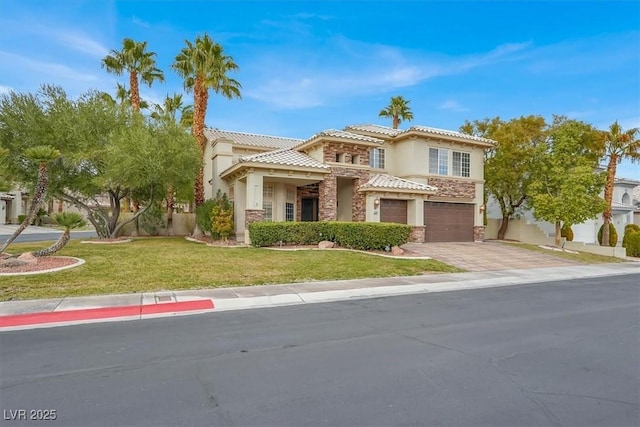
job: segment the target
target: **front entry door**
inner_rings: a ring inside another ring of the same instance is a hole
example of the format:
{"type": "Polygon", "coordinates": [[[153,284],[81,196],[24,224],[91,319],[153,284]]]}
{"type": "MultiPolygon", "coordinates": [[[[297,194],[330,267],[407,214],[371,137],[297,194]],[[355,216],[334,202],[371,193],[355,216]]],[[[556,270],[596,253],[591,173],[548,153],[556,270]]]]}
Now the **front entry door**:
{"type": "Polygon", "coordinates": [[[318,221],[318,212],[319,204],[317,198],[302,198],[301,203],[301,221],[318,221]]]}

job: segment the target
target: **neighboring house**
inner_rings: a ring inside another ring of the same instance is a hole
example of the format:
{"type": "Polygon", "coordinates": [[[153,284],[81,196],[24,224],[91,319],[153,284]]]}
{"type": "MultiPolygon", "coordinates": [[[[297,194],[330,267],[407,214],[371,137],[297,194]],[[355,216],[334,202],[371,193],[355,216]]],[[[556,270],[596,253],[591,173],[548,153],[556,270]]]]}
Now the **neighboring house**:
{"type": "Polygon", "coordinates": [[[305,140],[211,129],[205,131],[208,142],[205,152],[205,198],[212,198],[218,189],[226,193],[234,206],[235,237],[239,241],[249,242],[248,225],[256,221],[353,221],[406,223],[412,226],[411,240],[421,242],[482,240],[484,236],[483,214],[484,150],[492,146],[494,141],[447,130],[418,126],[403,130],[376,125],[354,125],[341,130],[325,130],[305,140]]]}
{"type": "MultiPolygon", "coordinates": [[[[616,178],[614,184],[614,188],[612,200],[612,221],[618,233],[618,246],[622,242],[624,231],[626,225],[640,219],[640,202],[634,205],[634,188],[640,188],[640,181],[621,178],[616,178]]],[[[601,214],[595,219],[579,224],[573,224],[572,229],[574,236],[574,241],[590,244],[597,244],[597,232],[603,223],[603,218],[601,214]]],[[[517,216],[523,219],[525,224],[534,224],[547,236],[555,236],[555,225],[549,222],[536,220],[531,209],[520,209],[517,216]]],[[[490,198],[488,203],[487,218],[495,220],[501,218],[500,209],[494,199],[490,198]]],[[[510,229],[513,233],[512,227],[518,227],[518,221],[510,221],[510,229]]],[[[490,235],[489,238],[495,238],[497,235],[490,235]]],[[[512,235],[508,231],[507,238],[512,235]]],[[[600,194],[604,198],[604,192],[600,194]]]]}
{"type": "Polygon", "coordinates": [[[0,224],[18,224],[18,216],[24,214],[27,209],[27,198],[24,193],[19,190],[13,190],[6,192],[0,192],[0,224]]]}
{"type": "Polygon", "coordinates": [[[640,225],[640,185],[639,185],[634,188],[633,193],[633,203],[636,209],[635,208],[634,217],[634,222],[636,225],[640,225]]]}

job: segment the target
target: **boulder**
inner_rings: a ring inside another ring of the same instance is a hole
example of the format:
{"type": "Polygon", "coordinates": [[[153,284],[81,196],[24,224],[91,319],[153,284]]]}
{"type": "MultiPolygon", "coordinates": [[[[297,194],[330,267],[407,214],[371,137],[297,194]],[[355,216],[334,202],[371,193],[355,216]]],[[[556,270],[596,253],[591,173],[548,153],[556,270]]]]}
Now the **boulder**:
{"type": "Polygon", "coordinates": [[[320,243],[319,241],[318,248],[321,249],[325,249],[334,248],[335,244],[334,242],[328,241],[321,241],[320,243]]]}
{"type": "Polygon", "coordinates": [[[28,264],[33,264],[37,262],[37,258],[30,252],[26,252],[22,254],[17,258],[17,259],[22,261],[28,264]]]}
{"type": "Polygon", "coordinates": [[[391,251],[392,255],[396,256],[400,256],[404,254],[405,251],[401,248],[397,246],[393,246],[391,249],[391,251]]]}

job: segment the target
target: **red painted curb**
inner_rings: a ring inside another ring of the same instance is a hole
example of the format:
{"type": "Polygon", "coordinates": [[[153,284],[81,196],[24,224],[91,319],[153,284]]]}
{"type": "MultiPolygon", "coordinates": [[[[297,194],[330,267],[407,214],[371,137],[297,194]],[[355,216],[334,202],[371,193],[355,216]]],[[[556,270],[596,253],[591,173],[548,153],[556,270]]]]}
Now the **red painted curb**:
{"type": "Polygon", "coordinates": [[[184,311],[213,309],[214,305],[212,300],[204,299],[206,300],[199,300],[179,302],[173,302],[145,305],[120,306],[89,309],[69,310],[65,311],[32,313],[4,316],[0,316],[0,327],[21,326],[48,323],[101,319],[130,316],[136,316],[163,313],[184,311]]]}

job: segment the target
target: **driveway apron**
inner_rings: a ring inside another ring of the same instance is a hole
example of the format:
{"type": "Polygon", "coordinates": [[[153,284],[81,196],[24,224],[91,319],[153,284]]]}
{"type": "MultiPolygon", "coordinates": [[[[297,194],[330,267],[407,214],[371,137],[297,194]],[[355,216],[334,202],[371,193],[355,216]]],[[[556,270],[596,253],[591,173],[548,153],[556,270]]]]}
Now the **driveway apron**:
{"type": "Polygon", "coordinates": [[[407,243],[402,247],[421,256],[426,256],[469,271],[485,271],[570,266],[580,265],[579,262],[565,259],[497,242],[449,242],[445,243],[407,243]]]}

